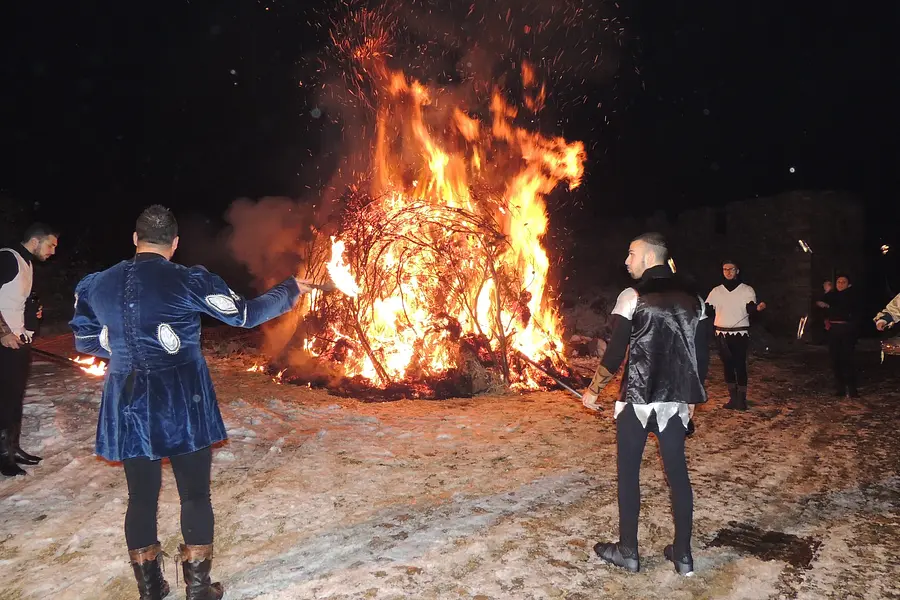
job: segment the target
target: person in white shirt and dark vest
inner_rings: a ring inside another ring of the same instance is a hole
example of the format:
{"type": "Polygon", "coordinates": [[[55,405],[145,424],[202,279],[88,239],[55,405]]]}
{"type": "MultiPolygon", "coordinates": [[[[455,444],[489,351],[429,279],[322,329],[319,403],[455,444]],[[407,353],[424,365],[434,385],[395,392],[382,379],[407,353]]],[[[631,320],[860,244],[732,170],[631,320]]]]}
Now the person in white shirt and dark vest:
{"type": "Polygon", "coordinates": [[[21,244],[0,249],[0,473],[5,476],[25,475],[26,471],[17,465],[37,465],[43,458],[25,452],[20,446],[24,397],[28,379],[31,359],[29,345],[37,329],[37,322],[41,317],[41,308],[29,300],[32,296],[33,262],[46,260],[54,255],[58,242],[58,232],[44,223],[35,223],[26,230],[21,244]]]}
{"type": "Polygon", "coordinates": [[[161,572],[162,548],[157,536],[157,516],[163,457],[171,461],[181,502],[181,527],[184,543],[179,545],[178,558],[182,565],[187,600],[219,600],[224,594],[224,586],[210,578],[213,549],[214,517],[210,495],[212,444],[228,439],[211,378],[201,348],[201,314],[233,326],[251,328],[292,310],[301,294],[311,291],[309,283],[291,276],[256,298],[248,299],[230,289],[223,279],[200,266],[187,267],[170,262],[179,242],[176,218],[167,208],[155,204],[140,213],[133,236],[137,254],[103,271],[87,275],[76,287],[74,316],[70,322],[78,351],[109,359],[99,413],[95,453],[109,461],[122,462],[128,489],[125,536],[141,600],[160,600],[171,591],[161,572]]]}
{"type": "Polygon", "coordinates": [[[723,407],[728,409],[747,410],[747,364],[750,336],[751,316],[766,309],[765,301],[757,303],[757,297],[754,288],[741,281],[739,267],[734,260],[725,260],[722,264],[724,281],[709,293],[706,302],[715,312],[714,326],[719,355],[724,367],[724,376],[729,392],[730,399],[723,407]]]}
{"type": "Polygon", "coordinates": [[[685,457],[685,439],[695,406],[707,400],[704,384],[708,368],[708,326],[703,299],[666,265],[667,249],[665,240],[659,233],[646,233],[632,240],[625,264],[630,274],[638,283],[622,292],[613,311],[612,333],[607,350],[582,400],[587,409],[600,410],[596,400],[628,354],[619,399],[616,403],[618,501],[619,517],[619,542],[595,544],[594,551],[603,561],[633,572],[640,570],[637,534],[640,505],[640,467],[648,432],[656,435],[672,499],[675,529],[674,542],[663,550],[665,558],[673,563],[677,573],[687,576],[693,574],[691,543],[693,511],[693,495],[685,457]]]}

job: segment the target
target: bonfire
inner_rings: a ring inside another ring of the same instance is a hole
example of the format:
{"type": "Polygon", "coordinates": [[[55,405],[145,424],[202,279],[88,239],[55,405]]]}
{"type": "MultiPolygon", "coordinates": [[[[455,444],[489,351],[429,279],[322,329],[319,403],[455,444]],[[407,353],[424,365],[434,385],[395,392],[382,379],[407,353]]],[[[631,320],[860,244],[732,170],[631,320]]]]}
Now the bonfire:
{"type": "MultiPolygon", "coordinates": [[[[535,389],[552,383],[543,371],[559,378],[571,376],[565,364],[557,299],[550,282],[550,259],[542,241],[549,225],[544,197],[562,183],[572,189],[580,184],[586,152],[581,142],[545,136],[516,124],[520,111],[533,113],[542,109],[547,90],[529,63],[520,65],[523,109],[512,105],[503,89],[494,88],[484,106],[460,106],[452,91],[422,83],[388,66],[384,30],[361,14],[354,31],[334,36],[335,45],[353,66],[348,76],[359,100],[372,114],[371,169],[346,195],[346,209],[335,231],[322,232],[310,250],[304,275],[319,281],[331,280],[342,293],[313,292],[299,334],[303,352],[329,367],[343,383],[336,387],[396,389],[415,396],[454,395],[465,391],[454,385],[442,391],[442,382],[458,382],[461,376],[471,377],[473,364],[482,372],[496,375],[502,385],[518,389],[535,389]]],[[[301,370],[288,370],[283,377],[307,382],[301,370]]]]}

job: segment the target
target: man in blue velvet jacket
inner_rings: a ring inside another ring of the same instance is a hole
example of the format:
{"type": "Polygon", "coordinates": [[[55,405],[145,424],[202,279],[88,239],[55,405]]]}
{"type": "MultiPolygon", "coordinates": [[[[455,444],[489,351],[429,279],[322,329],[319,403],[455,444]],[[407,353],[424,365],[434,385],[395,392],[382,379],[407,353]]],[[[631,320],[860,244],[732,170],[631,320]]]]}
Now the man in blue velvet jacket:
{"type": "Polygon", "coordinates": [[[201,266],[185,267],[169,261],[178,246],[177,221],[168,209],[156,204],[143,211],[137,220],[134,236],[136,255],[106,270],[86,276],[76,287],[74,316],[69,326],[74,330],[77,351],[109,359],[97,428],[96,453],[109,461],[123,461],[129,493],[125,532],[130,558],[142,599],[163,598],[170,589],[161,572],[161,547],[157,537],[157,509],[161,480],[161,458],[170,458],[181,501],[181,521],[184,543],[178,548],[189,600],[217,600],[225,593],[221,584],[210,580],[214,520],[210,497],[211,445],[228,437],[200,344],[201,314],[206,314],[230,325],[251,328],[291,310],[301,294],[310,291],[309,282],[290,277],[255,299],[248,300],[231,290],[221,278],[201,266]]]}

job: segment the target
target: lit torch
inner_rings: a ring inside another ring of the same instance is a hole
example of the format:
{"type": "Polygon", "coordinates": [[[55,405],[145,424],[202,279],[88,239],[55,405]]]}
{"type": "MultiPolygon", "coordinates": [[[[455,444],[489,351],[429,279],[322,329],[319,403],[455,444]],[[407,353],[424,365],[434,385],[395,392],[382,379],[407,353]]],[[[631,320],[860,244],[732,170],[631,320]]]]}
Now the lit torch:
{"type": "Polygon", "coordinates": [[[803,316],[800,320],[798,325],[797,338],[799,340],[802,338],[808,318],[808,316],[803,316]]]}
{"type": "Polygon", "coordinates": [[[806,253],[808,253],[812,254],[812,250],[809,246],[804,240],[800,239],[798,241],[802,250],[806,253]]]}
{"type": "Polygon", "coordinates": [[[36,354],[52,361],[58,364],[79,369],[84,372],[94,376],[103,376],[106,371],[106,362],[89,356],[83,358],[79,356],[73,359],[55,354],[32,346],[31,351],[36,354]]]}
{"type": "Polygon", "coordinates": [[[881,246],[881,251],[883,255],[885,255],[889,252],[890,248],[890,246],[885,244],[881,246]]]}

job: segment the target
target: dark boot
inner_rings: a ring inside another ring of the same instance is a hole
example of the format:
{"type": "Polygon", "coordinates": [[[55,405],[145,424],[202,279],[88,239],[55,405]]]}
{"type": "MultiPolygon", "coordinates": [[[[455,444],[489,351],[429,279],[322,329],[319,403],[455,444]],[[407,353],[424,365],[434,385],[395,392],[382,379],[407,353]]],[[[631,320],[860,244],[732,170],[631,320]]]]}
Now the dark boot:
{"type": "Polygon", "coordinates": [[[12,446],[15,462],[26,465],[37,465],[43,460],[41,457],[30,454],[23,450],[20,445],[21,427],[21,423],[20,423],[14,427],[12,433],[12,446]]]}
{"type": "Polygon", "coordinates": [[[170,591],[169,585],[165,580],[162,573],[162,560],[164,555],[160,543],[134,550],[129,550],[129,556],[140,594],[140,600],[160,600],[166,597],[170,591]]]}
{"type": "Polygon", "coordinates": [[[213,554],[213,545],[187,545],[181,544],[176,560],[182,564],[182,568],[186,590],[186,600],[220,600],[224,595],[224,586],[218,582],[212,583],[210,577],[213,554]]]}
{"type": "Polygon", "coordinates": [[[14,451],[12,447],[12,433],[10,429],[5,429],[0,432],[0,474],[9,477],[21,475],[28,474],[16,464],[14,457],[14,451]]]}
{"type": "Polygon", "coordinates": [[[857,386],[856,374],[851,372],[846,378],[847,382],[848,395],[852,398],[859,398],[859,394],[857,386]]]}
{"type": "Polygon", "coordinates": [[[738,409],[738,388],[736,384],[732,384],[728,383],[728,389],[730,398],[728,402],[722,407],[728,409],[738,409]]]}
{"type": "Polygon", "coordinates": [[[595,553],[605,562],[624,569],[633,573],[639,572],[640,568],[639,556],[636,549],[629,549],[618,543],[597,543],[594,547],[595,553]]]}
{"type": "Polygon", "coordinates": [[[842,398],[846,396],[847,391],[847,387],[842,373],[835,372],[834,396],[842,398]]]}
{"type": "Polygon", "coordinates": [[[678,574],[685,576],[692,576],[694,572],[693,567],[693,560],[690,552],[685,553],[678,557],[675,556],[674,547],[673,545],[667,545],[664,549],[664,555],[666,559],[674,564],[675,570],[678,574]]]}
{"type": "Polygon", "coordinates": [[[747,395],[747,390],[746,386],[737,386],[737,410],[744,411],[748,410],[747,395]]]}

